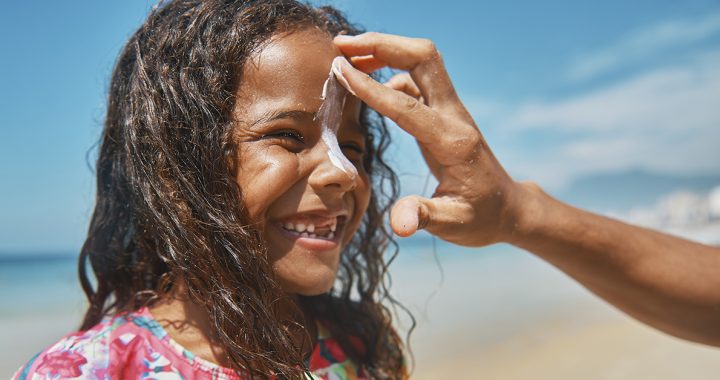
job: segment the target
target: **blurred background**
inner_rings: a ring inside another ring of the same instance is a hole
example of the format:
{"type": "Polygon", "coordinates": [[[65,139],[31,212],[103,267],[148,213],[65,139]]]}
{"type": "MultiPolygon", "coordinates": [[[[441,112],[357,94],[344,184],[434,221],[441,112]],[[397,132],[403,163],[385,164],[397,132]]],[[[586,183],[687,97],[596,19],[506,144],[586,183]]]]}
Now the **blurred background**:
{"type": "MultiPolygon", "coordinates": [[[[601,1],[420,1],[338,0],[330,3],[345,11],[350,19],[371,30],[433,39],[439,47],[456,88],[501,162],[516,179],[532,179],[562,200],[610,216],[712,244],[720,242],[720,2],[707,0],[601,1]]],[[[76,327],[85,306],[74,266],[93,205],[95,143],[100,134],[111,67],[122,45],[155,3],[148,1],[3,1],[0,16],[0,244],[0,377],[6,377],[35,353],[76,327]]],[[[400,253],[392,268],[394,295],[412,311],[418,322],[411,341],[415,359],[414,378],[501,379],[711,379],[720,374],[720,349],[680,341],[635,322],[592,295],[563,274],[529,254],[503,244],[481,249],[461,249],[421,234],[400,242],[400,253]]],[[[432,185],[413,140],[396,128],[392,162],[401,175],[404,194],[432,194],[432,185]]],[[[398,328],[407,329],[407,320],[401,318],[398,328]]]]}

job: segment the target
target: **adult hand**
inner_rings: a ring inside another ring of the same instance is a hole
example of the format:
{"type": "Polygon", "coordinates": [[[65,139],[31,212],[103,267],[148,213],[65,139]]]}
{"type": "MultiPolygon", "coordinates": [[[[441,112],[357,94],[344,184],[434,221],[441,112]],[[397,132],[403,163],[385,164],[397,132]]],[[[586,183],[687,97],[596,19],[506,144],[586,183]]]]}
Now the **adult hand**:
{"type": "Polygon", "coordinates": [[[399,236],[409,236],[423,228],[444,240],[467,246],[481,246],[503,241],[514,227],[522,186],[512,180],[496,159],[469,113],[461,102],[446,71],[442,58],[431,41],[371,32],[355,36],[337,36],[334,42],[353,63],[354,67],[344,60],[340,60],[341,73],[345,80],[343,84],[361,100],[380,113],[389,118],[415,138],[429,167],[439,184],[430,199],[415,195],[400,199],[391,211],[391,227],[399,236]],[[385,66],[407,71],[392,78],[384,85],[364,74],[385,66]]]}
{"type": "Polygon", "coordinates": [[[506,173],[493,155],[472,119],[458,98],[438,53],[431,41],[374,33],[368,33],[353,37],[336,37],[335,43],[360,71],[341,59],[340,66],[348,88],[371,107],[391,119],[415,137],[432,172],[440,183],[431,200],[416,196],[402,198],[391,211],[391,226],[398,235],[409,236],[422,227],[446,240],[463,245],[479,246],[500,241],[508,242],[535,254],[568,274],[599,296],[639,320],[677,337],[716,346],[720,344],[720,248],[696,243],[669,235],[627,224],[569,206],[549,196],[536,186],[515,183],[506,173]],[[402,74],[391,79],[385,86],[363,74],[384,66],[407,70],[408,74],[402,74]]]}

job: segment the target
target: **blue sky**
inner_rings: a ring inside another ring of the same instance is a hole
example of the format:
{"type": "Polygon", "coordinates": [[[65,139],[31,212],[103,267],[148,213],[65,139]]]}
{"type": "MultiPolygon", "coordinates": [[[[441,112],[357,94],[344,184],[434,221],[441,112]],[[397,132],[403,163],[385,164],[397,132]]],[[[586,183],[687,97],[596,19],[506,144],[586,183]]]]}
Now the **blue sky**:
{"type": "MultiPolygon", "coordinates": [[[[674,174],[720,173],[720,5],[718,1],[501,1],[419,1],[338,0],[331,2],[368,29],[433,39],[441,51],[459,93],[502,162],[515,177],[535,180],[550,189],[561,188],[579,175],[639,168],[674,174]]],[[[0,43],[3,55],[0,66],[0,254],[30,252],[75,252],[82,242],[92,208],[94,179],[85,157],[99,135],[109,74],[122,43],[142,21],[153,2],[141,1],[25,1],[4,3],[0,18],[0,43]]],[[[413,174],[418,154],[410,138],[398,132],[395,154],[399,171],[404,173],[407,192],[420,192],[425,172],[413,174]]]]}

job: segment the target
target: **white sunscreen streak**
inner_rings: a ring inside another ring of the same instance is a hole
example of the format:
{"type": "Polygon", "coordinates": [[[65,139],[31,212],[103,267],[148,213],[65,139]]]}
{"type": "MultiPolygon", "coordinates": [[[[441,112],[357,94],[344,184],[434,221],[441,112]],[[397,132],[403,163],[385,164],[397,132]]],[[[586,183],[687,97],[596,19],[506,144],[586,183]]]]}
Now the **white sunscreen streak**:
{"type": "Polygon", "coordinates": [[[328,78],[324,84],[322,96],[323,101],[317,113],[316,118],[320,121],[321,133],[321,139],[327,148],[327,154],[331,163],[336,167],[348,174],[354,180],[358,174],[356,167],[345,157],[338,143],[337,133],[342,120],[342,113],[344,106],[347,93],[346,89],[340,84],[339,80],[345,81],[337,65],[337,59],[345,59],[341,57],[336,57],[333,61],[331,69],[328,78]]]}

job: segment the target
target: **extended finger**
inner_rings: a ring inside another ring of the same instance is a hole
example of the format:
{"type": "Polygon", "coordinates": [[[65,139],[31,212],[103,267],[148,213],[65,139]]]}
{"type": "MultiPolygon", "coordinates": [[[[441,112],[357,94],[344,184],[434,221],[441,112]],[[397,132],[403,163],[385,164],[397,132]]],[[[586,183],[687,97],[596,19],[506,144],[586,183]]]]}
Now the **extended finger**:
{"type": "Polygon", "coordinates": [[[339,56],[333,64],[340,72],[335,74],[339,77],[340,83],[361,100],[381,114],[389,118],[427,147],[433,153],[443,153],[438,144],[442,142],[443,124],[439,122],[438,114],[420,101],[402,92],[393,89],[381,84],[352,66],[343,58],[339,56]]]}
{"type": "Polygon", "coordinates": [[[429,211],[423,200],[427,201],[427,199],[417,196],[410,196],[401,199],[395,204],[391,210],[391,215],[390,219],[392,229],[398,236],[405,237],[411,236],[426,225],[428,218],[429,211]]]}
{"type": "Polygon", "coordinates": [[[420,91],[418,87],[412,79],[408,73],[401,73],[393,76],[386,82],[384,84],[389,87],[395,90],[404,92],[408,95],[413,97],[421,101],[422,96],[420,91]]]}
{"type": "Polygon", "coordinates": [[[438,105],[442,106],[449,102],[458,102],[457,95],[445,68],[443,61],[434,44],[429,40],[373,32],[369,32],[354,36],[341,35],[335,37],[334,42],[344,54],[351,57],[356,56],[372,56],[392,67],[408,71],[416,83],[430,106],[438,105]]]}
{"type": "Polygon", "coordinates": [[[390,220],[393,231],[401,237],[407,237],[415,234],[418,230],[425,229],[434,234],[452,238],[452,231],[457,230],[458,226],[469,224],[473,216],[472,209],[466,204],[449,197],[428,198],[412,195],[400,199],[391,210],[390,220]]]}
{"type": "Polygon", "coordinates": [[[363,56],[359,57],[350,57],[350,61],[352,62],[353,66],[362,71],[369,74],[377,70],[387,66],[387,64],[378,59],[373,56],[363,56]]]}

